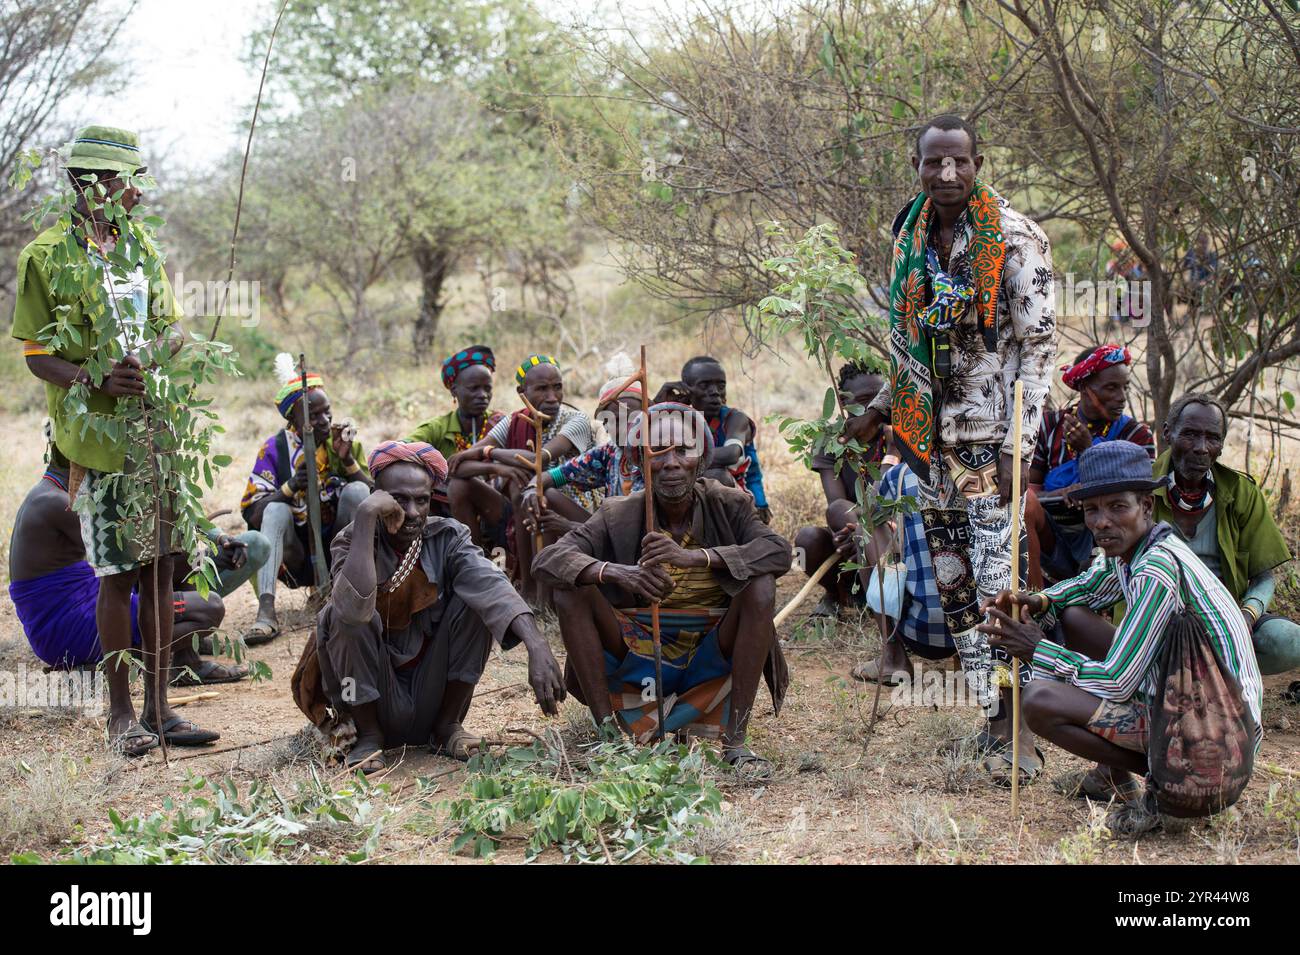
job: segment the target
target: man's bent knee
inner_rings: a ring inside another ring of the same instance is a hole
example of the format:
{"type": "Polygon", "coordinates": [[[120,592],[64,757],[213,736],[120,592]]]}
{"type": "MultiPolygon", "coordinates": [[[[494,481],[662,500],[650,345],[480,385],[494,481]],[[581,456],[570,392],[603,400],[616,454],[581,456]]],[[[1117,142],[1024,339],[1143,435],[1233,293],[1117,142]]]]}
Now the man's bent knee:
{"type": "Polygon", "coordinates": [[[551,594],[554,607],[563,623],[563,613],[568,612],[588,612],[600,594],[596,586],[589,585],[575,587],[571,589],[554,589],[551,594]]]}
{"type": "Polygon", "coordinates": [[[239,535],[238,539],[245,544],[247,561],[254,568],[261,568],[270,557],[271,545],[265,534],[255,530],[251,530],[243,534],[239,535]]]}
{"type": "Polygon", "coordinates": [[[1053,702],[1055,688],[1049,680],[1036,679],[1029,682],[1021,692],[1021,706],[1022,714],[1030,729],[1037,733],[1044,731],[1057,722],[1058,709],[1053,702]]]}
{"type": "Polygon", "coordinates": [[[830,536],[824,527],[806,526],[799,529],[796,534],[793,543],[795,547],[806,552],[823,548],[832,543],[830,536]]]}
{"type": "Polygon", "coordinates": [[[768,608],[771,617],[770,609],[774,608],[776,596],[776,584],[775,577],[769,574],[753,577],[736,598],[752,609],[768,608]]]}
{"type": "Polygon", "coordinates": [[[288,503],[276,501],[267,505],[263,511],[261,521],[261,530],[266,536],[278,531],[281,534],[286,534],[293,526],[292,512],[288,503]]]}

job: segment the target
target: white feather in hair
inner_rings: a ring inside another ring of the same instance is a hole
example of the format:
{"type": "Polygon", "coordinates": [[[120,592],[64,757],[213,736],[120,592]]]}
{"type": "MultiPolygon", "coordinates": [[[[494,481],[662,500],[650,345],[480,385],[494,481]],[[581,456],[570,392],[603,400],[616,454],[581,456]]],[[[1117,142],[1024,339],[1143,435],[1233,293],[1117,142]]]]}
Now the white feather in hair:
{"type": "Polygon", "coordinates": [[[620,350],[610,357],[604,366],[606,378],[627,377],[637,371],[637,367],[626,352],[620,350]]]}
{"type": "Polygon", "coordinates": [[[293,356],[287,352],[282,352],[277,354],[274,360],[274,374],[281,385],[286,384],[297,377],[298,369],[293,356]]]}

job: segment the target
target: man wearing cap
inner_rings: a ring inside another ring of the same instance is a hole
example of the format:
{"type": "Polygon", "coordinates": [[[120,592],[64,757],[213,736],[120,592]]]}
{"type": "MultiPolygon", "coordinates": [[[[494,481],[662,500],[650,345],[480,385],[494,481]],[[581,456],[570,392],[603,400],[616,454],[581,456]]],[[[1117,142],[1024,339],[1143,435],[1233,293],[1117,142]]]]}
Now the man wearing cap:
{"type": "Polygon", "coordinates": [[[1030,780],[1043,770],[1031,733],[1020,732],[1021,751],[1013,756],[1005,752],[1012,736],[1007,690],[998,695],[993,653],[978,627],[980,599],[995,595],[1009,584],[1012,542],[1013,464],[1018,449],[1024,487],[1057,348],[1050,244],[1042,229],[977,176],[983,164],[974,127],[961,116],[947,114],[931,118],[919,129],[912,158],[921,190],[895,216],[889,320],[890,376],[863,416],[847,423],[842,441],[871,442],[885,424],[891,426],[895,450],[917,478],[922,515],[944,611],[966,675],[990,722],[974,742],[990,752],[984,766],[998,782],[1008,782],[1013,771],[1030,780]],[[1024,387],[1020,447],[1015,449],[1014,393],[1017,380],[1024,387]]]}
{"type": "Polygon", "coordinates": [[[17,292],[11,334],[22,342],[27,367],[44,382],[58,462],[69,465],[69,496],[84,499],[79,508],[86,559],[100,579],[95,612],[101,646],[107,657],[132,646],[131,596],[139,591],[144,667],[144,720],[137,721],[130,695],[128,665],[119,658],[108,667],[110,706],[108,726],[111,745],[128,756],[139,756],[159,745],[159,731],[174,745],[202,745],[220,737],[177,715],[166,703],[166,682],[154,679],[157,667],[168,668],[173,634],[173,555],[181,550],[170,521],[170,504],[164,500],[161,527],[149,516],[126,518],[126,477],[143,463],[128,457],[127,440],[83,429],[86,414],[116,416],[119,398],[142,399],[156,349],[180,350],[184,339],[177,325],[182,313],[163,271],[146,281],[144,257],[153,251],[147,230],[129,219],[142,198],[144,163],[136,134],[109,126],[84,127],[61,152],[61,162],[76,191],[72,233],[77,252],[104,273],[103,284],[84,293],[60,291],[60,256],[66,255],[68,234],[57,225],[43,231],[19,253],[17,267],[17,292]],[[106,343],[97,340],[109,311],[122,356],[101,378],[83,365],[106,343]],[[107,256],[126,250],[141,254],[132,272],[122,278],[120,257],[110,268],[107,256]],[[107,205],[116,196],[121,216],[107,205]],[[166,608],[155,620],[154,606],[166,608]],[[150,725],[160,716],[162,726],[150,725]]]}
{"type": "Polygon", "coordinates": [[[564,495],[560,489],[570,487],[603,492],[605,500],[627,495],[643,487],[643,480],[634,450],[638,439],[634,424],[640,414],[642,389],[639,380],[623,387],[626,377],[608,380],[599,392],[596,417],[610,440],[542,472],[540,479],[526,485],[521,496],[526,529],[532,534],[539,526],[545,534],[555,539],[587,520],[594,513],[564,495]]]}
{"type": "Polygon", "coordinates": [[[652,479],[656,530],[647,534],[645,490],[606,502],[585,522],[537,555],[533,571],[543,583],[555,587],[554,600],[567,653],[566,680],[569,690],[589,708],[597,724],[612,718],[640,743],[655,738],[659,729],[650,604],[658,602],[662,652],[664,731],[722,739],[724,758],[743,776],[769,776],[770,763],[747,748],[746,735],[761,678],[765,677],[778,713],[790,678],[773,627],[775,580],[790,568],[790,544],[758,518],[751,495],[703,477],[713,450],[713,436],[705,418],[687,405],[665,402],[649,408],[652,479]]]}
{"type": "MultiPolygon", "coordinates": [[[[464,513],[453,507],[453,516],[469,527],[472,535],[480,521],[491,527],[509,518],[507,541],[524,598],[535,601],[541,596],[532,579],[530,568],[534,547],[530,533],[522,526],[523,510],[520,498],[524,487],[533,479],[535,455],[541,454],[543,466],[550,468],[588,450],[594,443],[594,431],[588,415],[564,401],[564,384],[558,362],[551,355],[535,354],[524,360],[515,370],[516,391],[543,416],[540,449],[536,448],[537,430],[527,406],[497,423],[482,440],[450,459],[449,497],[470,502],[464,513]],[[465,483],[481,477],[495,478],[499,488],[475,494],[464,487],[465,483]]],[[[600,502],[601,492],[566,486],[561,492],[586,509],[594,509],[600,502]]]]}
{"type": "Polygon", "coordinates": [[[481,749],[481,741],[462,726],[494,640],[506,649],[523,642],[528,654],[529,680],[542,711],[553,716],[566,696],[560,670],[528,607],[504,575],[472,542],[465,526],[454,520],[429,516],[432,488],[446,479],[446,462],[436,450],[424,443],[386,442],[373,451],[369,463],[377,488],[359,507],[351,524],[335,537],[333,547],[336,572],[330,598],[319,617],[315,641],[321,688],[335,711],[352,716],[358,736],[347,762],[367,773],[384,768],[383,749],[406,744],[430,745],[436,754],[464,760],[481,749]]]}
{"type": "MultiPolygon", "coordinates": [[[[1292,558],[1264,495],[1250,476],[1219,463],[1226,436],[1226,410],[1215,397],[1192,392],[1179,398],[1171,406],[1164,428],[1169,449],[1155,461],[1155,474],[1173,478],[1155,493],[1155,518],[1168,522],[1193,552],[1215,573],[1233,596],[1250,626],[1261,671],[1268,676],[1300,668],[1300,625],[1269,610],[1275,590],[1275,569],[1292,558]]],[[[1300,683],[1293,683],[1287,698],[1300,703],[1300,683]]]]}
{"type": "Polygon", "coordinates": [[[1059,580],[1074,576],[1090,562],[1093,540],[1067,496],[1077,482],[1078,456],[1093,445],[1121,439],[1141,446],[1154,460],[1156,452],[1154,437],[1148,427],[1126,413],[1131,357],[1129,348],[1115,344],[1105,344],[1084,350],[1072,365],[1062,367],[1062,383],[1079,394],[1079,401],[1068,408],[1044,411],[1030,471],[1025,513],[1030,535],[1030,556],[1050,579],[1059,580]]]}
{"type": "MultiPolygon", "coordinates": [[[[241,503],[242,514],[250,529],[260,530],[272,546],[268,561],[258,570],[259,612],[244,640],[250,646],[266,643],[279,634],[275,603],[277,579],[294,588],[313,581],[305,451],[302,435],[309,426],[314,437],[319,495],[322,545],[327,551],[334,535],[351,521],[358,505],[369,495],[373,481],[363,462],[363,450],[350,424],[333,422],[331,403],[318,373],[307,373],[305,390],[301,376],[287,377],[276,397],[276,406],[288,425],[265,441],[251,471],[241,503]]],[[[277,366],[296,376],[288,354],[277,357],[277,366]]]]}
{"type": "MultiPolygon", "coordinates": [[[[494,426],[506,416],[490,408],[494,385],[495,359],[493,351],[485,345],[472,345],[446,358],[441,365],[441,381],[454,398],[455,406],[445,414],[425,421],[412,430],[406,441],[428,443],[448,459],[483,439],[494,426]]],[[[446,497],[446,488],[437,488],[434,497],[446,497]]]]}
{"type": "Polygon", "coordinates": [[[1238,681],[1259,740],[1262,687],[1249,627],[1233,595],[1168,524],[1155,522],[1153,491],[1164,482],[1153,476],[1151,461],[1144,448],[1121,440],[1092,447],[1081,456],[1075,499],[1082,503],[1085,522],[1103,553],[1081,574],[1036,593],[1005,591],[983,605],[990,619],[980,627],[994,645],[1032,665],[1036,677],[1025,689],[1022,706],[1030,728],[1070,752],[1096,762],[1097,766],[1079,780],[1078,793],[1095,798],[1127,797],[1137,792],[1132,773],[1146,773],[1149,736],[1149,706],[1154,697],[1166,624],[1185,604],[1204,623],[1218,657],[1238,681]],[[1128,607],[1117,628],[1102,614],[1122,600],[1128,607]],[[1015,620],[1027,607],[1035,622],[1015,620]]]}

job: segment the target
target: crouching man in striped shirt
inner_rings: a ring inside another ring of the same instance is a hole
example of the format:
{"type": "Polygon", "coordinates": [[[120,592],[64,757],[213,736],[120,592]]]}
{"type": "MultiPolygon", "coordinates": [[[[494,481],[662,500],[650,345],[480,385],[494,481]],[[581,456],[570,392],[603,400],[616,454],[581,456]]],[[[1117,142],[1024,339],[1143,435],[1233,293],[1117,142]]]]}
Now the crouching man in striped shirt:
{"type": "Polygon", "coordinates": [[[1081,574],[1036,593],[1004,591],[985,605],[990,621],[980,626],[992,644],[1033,665],[1035,678],[1025,689],[1022,705],[1029,728],[1064,749],[1098,764],[1077,782],[1076,795],[1107,800],[1135,796],[1139,787],[1132,774],[1147,772],[1150,703],[1154,696],[1166,623],[1183,606],[1183,594],[1210,634],[1216,654],[1238,681],[1257,728],[1260,724],[1262,684],[1247,622],[1229,591],[1167,524],[1154,522],[1152,490],[1162,482],[1153,479],[1151,461],[1145,449],[1127,442],[1110,442],[1089,448],[1079,460],[1081,487],[1072,495],[1083,504],[1085,523],[1103,553],[1081,574]],[[1128,607],[1118,628],[1099,614],[1122,600],[1128,607]],[[1017,622],[1009,613],[1014,605],[1027,607],[1035,622],[1017,622]]]}

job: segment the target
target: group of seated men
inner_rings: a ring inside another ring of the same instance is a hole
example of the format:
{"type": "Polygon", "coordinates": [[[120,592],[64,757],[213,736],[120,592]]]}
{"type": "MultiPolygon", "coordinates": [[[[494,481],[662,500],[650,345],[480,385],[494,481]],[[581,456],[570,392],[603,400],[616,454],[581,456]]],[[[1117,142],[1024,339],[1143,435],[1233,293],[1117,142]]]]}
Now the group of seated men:
{"type": "MultiPolygon", "coordinates": [[[[1032,590],[1013,597],[1053,623],[1045,629],[1064,641],[1057,647],[1038,624],[1020,625],[1007,616],[1010,606],[989,607],[985,633],[1048,678],[1031,683],[1023,704],[1026,725],[1069,751],[1097,760],[1098,766],[1080,779],[1075,791],[1086,797],[1130,796],[1138,789],[1130,773],[1140,769],[1134,751],[1145,752],[1139,732],[1117,744],[1115,721],[1146,731],[1140,691],[1154,664],[1159,638],[1173,602],[1170,561],[1191,569],[1192,589],[1228,658],[1243,661],[1238,676],[1258,722],[1258,677],[1300,669],[1300,624],[1270,612],[1276,569],[1292,557],[1261,490],[1249,476],[1219,463],[1227,434],[1227,410],[1211,395],[1192,393],[1175,400],[1162,427],[1169,450],[1157,458],[1152,432],[1126,412],[1131,356],[1125,347],[1108,344],[1087,349],[1063,370],[1062,383],[1079,395],[1078,402],[1043,413],[1026,496],[1027,579],[1032,590]],[[1119,621],[1099,615],[1123,600],[1128,608],[1119,621]],[[1086,474],[1109,466],[1122,475],[1088,481],[1086,474]],[[1133,613],[1150,604],[1158,613],[1133,613]],[[1130,566],[1117,576],[1117,561],[1130,566]],[[1093,561],[1099,548],[1107,559],[1093,561]],[[1146,581],[1139,569],[1152,568],[1146,581]]],[[[893,685],[909,674],[909,654],[933,661],[957,654],[943,614],[924,527],[918,512],[904,513],[897,536],[891,524],[866,535],[858,529],[855,486],[862,468],[821,454],[812,459],[826,498],[825,524],[802,528],[795,540],[809,573],[834,552],[865,555],[861,562],[873,568],[882,551],[900,551],[902,591],[886,622],[887,639],[879,656],[853,668],[854,678],[893,685]]],[[[989,773],[1002,782],[1014,770],[1027,780],[1040,774],[1043,760],[1008,759],[1009,723],[992,721],[973,740],[989,773]]],[[[848,606],[870,603],[878,578],[866,570],[827,574],[821,581],[825,594],[813,615],[836,617],[848,606]]],[[[890,454],[888,432],[864,456],[880,470],[876,489],[886,499],[916,495],[916,477],[890,454]]],[[[845,365],[838,379],[842,404],[866,407],[884,381],[867,366],[845,365]]],[[[1291,684],[1286,696],[1295,702],[1300,684],[1291,684]]]]}
{"type": "MultiPolygon", "coordinates": [[[[483,745],[463,724],[492,644],[526,646],[531,687],[543,712],[553,713],[569,693],[640,741],[665,733],[719,738],[725,758],[742,774],[764,776],[771,766],[745,744],[761,674],[778,711],[790,678],[772,625],[776,581],[791,565],[791,545],[770,529],[751,419],[725,404],[725,372],[713,358],[693,358],[654,398],[648,416],[655,530],[647,533],[638,382],[615,377],[598,392],[595,421],[566,401],[561,367],[550,355],[531,355],[513,371],[522,408],[509,415],[491,409],[496,358],[487,346],[471,346],[445,360],[441,376],[456,405],[366,456],[350,425],[336,423],[320,376],[285,381],[275,401],[286,426],[263,443],[242,502],[248,533],[212,541],[222,584],[207,600],[186,588],[189,568],[175,570],[173,676],[182,683],[238,680],[244,669],[201,659],[193,640],[221,623],[221,597],[256,575],[260,611],[245,640],[252,645],[276,637],[275,584],[301,585],[312,580],[304,429],[314,438],[321,533],[333,582],[295,682],[295,700],[322,727],[356,733],[347,760],[365,773],[382,769],[387,747],[426,742],[441,754],[465,760],[483,745]],[[553,603],[567,655],[562,669],[538,631],[533,607],[553,603]],[[663,700],[656,694],[650,605],[659,605],[663,700]]],[[[1121,346],[1086,349],[1062,376],[1079,401],[1043,415],[1026,500],[1030,590],[1011,590],[983,606],[990,642],[1035,668],[1022,705],[1026,728],[1097,764],[1076,787],[1083,796],[1128,798],[1145,763],[1145,687],[1154,666],[1162,628],[1177,603],[1170,568],[1180,565],[1191,580],[1191,601],[1230,660],[1258,727],[1260,676],[1300,668],[1300,625],[1269,612],[1276,568],[1291,556],[1259,489],[1248,476],[1220,464],[1228,413],[1214,397],[1193,393],[1176,400],[1162,428],[1170,450],[1157,459],[1151,431],[1126,413],[1130,354],[1121,346]],[[1129,609],[1117,620],[1102,614],[1123,600],[1129,609]]],[[[794,542],[810,571],[832,555],[899,553],[903,586],[880,656],[853,669],[856,679],[894,683],[907,671],[909,654],[934,661],[956,653],[939,601],[924,527],[915,511],[868,532],[860,524],[857,488],[870,481],[886,499],[916,494],[916,477],[892,456],[887,429],[858,459],[813,458],[827,502],[825,525],[801,529],[794,542]]],[[[97,579],[86,563],[77,520],[68,509],[66,465],[52,447],[50,465],[19,511],[11,549],[11,592],[35,653],[52,668],[94,663],[100,656],[94,609],[97,579]]],[[[1036,778],[1043,764],[1008,755],[1009,713],[973,738],[993,778],[1036,778]]],[[[869,570],[829,573],[815,616],[834,616],[867,598],[869,570]]],[[[884,382],[871,368],[850,363],[838,378],[843,406],[866,407],[884,382]]],[[[169,743],[203,743],[216,736],[193,728],[169,743]]]]}
{"type": "MultiPolygon", "coordinates": [[[[789,678],[772,627],[776,579],[791,565],[790,545],[767,525],[751,419],[725,405],[725,374],[715,359],[693,358],[678,381],[666,384],[647,411],[656,530],[646,533],[640,383],[618,376],[599,390],[596,422],[564,400],[562,370],[550,355],[530,355],[513,373],[523,408],[508,416],[491,409],[496,356],[484,345],[452,354],[443,364],[442,379],[457,404],[450,411],[375,449],[351,483],[374,482],[345,525],[329,524],[333,589],[293,681],[296,702],[330,739],[353,739],[346,760],[367,774],[383,768],[385,748],[426,741],[438,754],[465,760],[483,746],[462,724],[494,641],[506,649],[523,642],[528,657],[529,681],[542,712],[553,713],[571,691],[600,722],[611,718],[641,741],[666,732],[722,739],[725,757],[741,774],[763,775],[770,766],[744,744],[761,673],[778,708],[789,678]],[[534,607],[549,597],[558,613],[567,654],[562,671],[534,622],[534,607]],[[663,700],[647,692],[655,673],[649,613],[659,602],[663,700]],[[698,396],[691,404],[660,399],[698,396]]],[[[260,460],[245,503],[275,492],[289,503],[291,489],[260,460]]],[[[322,498],[333,476],[346,494],[348,475],[321,471],[322,498]]],[[[331,424],[327,418],[317,425],[323,440],[331,424]]]]}
{"type": "MultiPolygon", "coordinates": [[[[561,369],[550,355],[530,355],[513,373],[522,408],[508,416],[491,409],[496,359],[487,346],[471,346],[444,361],[441,379],[456,403],[448,413],[420,424],[402,441],[386,441],[367,458],[349,422],[337,423],[320,375],[286,376],[274,400],[285,425],[262,444],[242,498],[246,534],[212,538],[221,585],[204,600],[191,588],[191,568],[175,562],[171,670],[175,683],[226,683],[246,677],[248,668],[202,659],[224,614],[221,597],[254,579],[260,608],[244,642],[255,647],[279,635],[275,588],[313,583],[314,522],[332,582],[307,665],[295,677],[295,698],[322,727],[346,721],[357,736],[349,758],[367,773],[382,767],[384,746],[425,740],[446,755],[467,759],[481,744],[461,724],[493,639],[506,648],[522,641],[528,651],[530,682],[547,713],[571,690],[602,718],[614,713],[640,739],[655,735],[660,708],[634,715],[631,701],[645,698],[648,604],[662,597],[665,730],[724,738],[729,759],[743,771],[764,771],[767,764],[743,745],[759,672],[765,672],[778,706],[788,677],[771,626],[776,577],[789,568],[790,546],[769,528],[752,419],[726,404],[726,374],[715,358],[695,357],[655,396],[649,419],[668,445],[656,452],[653,468],[664,473],[655,494],[663,534],[645,535],[640,441],[641,384],[619,376],[600,389],[595,420],[565,400],[561,369]],[[575,649],[563,675],[537,631],[532,606],[552,597],[575,649]],[[568,613],[569,591],[588,563],[602,597],[568,613]],[[319,509],[308,505],[307,433],[314,444],[319,509]],[[591,559],[555,560],[600,526],[591,559]],[[351,548],[356,539],[376,541],[374,548],[351,548]],[[625,515],[618,525],[604,522],[605,513],[625,515]]],[[[51,669],[93,665],[103,658],[95,611],[101,578],[87,562],[55,445],[48,468],[21,508],[11,551],[11,592],[34,650],[51,669]]],[[[208,744],[218,734],[191,725],[166,736],[171,745],[208,744]]],[[[123,753],[137,756],[151,748],[143,731],[117,740],[123,753]]],[[[131,622],[139,646],[138,614],[151,612],[135,594],[131,622]]]]}

